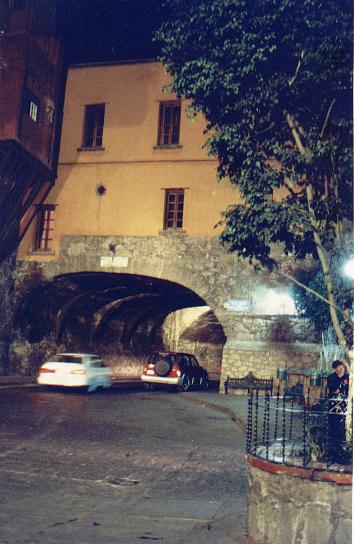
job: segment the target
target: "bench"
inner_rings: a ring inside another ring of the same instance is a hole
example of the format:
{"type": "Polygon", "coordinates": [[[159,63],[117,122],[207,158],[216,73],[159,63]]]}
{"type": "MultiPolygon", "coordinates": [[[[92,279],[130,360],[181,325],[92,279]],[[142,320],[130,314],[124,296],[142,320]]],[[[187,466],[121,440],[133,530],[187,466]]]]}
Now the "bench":
{"type": "Polygon", "coordinates": [[[270,391],[271,395],[273,390],[273,378],[267,379],[263,379],[255,377],[253,373],[249,372],[247,376],[240,378],[232,378],[228,376],[224,383],[225,394],[228,394],[229,390],[230,389],[253,390],[259,390],[270,391]]]}

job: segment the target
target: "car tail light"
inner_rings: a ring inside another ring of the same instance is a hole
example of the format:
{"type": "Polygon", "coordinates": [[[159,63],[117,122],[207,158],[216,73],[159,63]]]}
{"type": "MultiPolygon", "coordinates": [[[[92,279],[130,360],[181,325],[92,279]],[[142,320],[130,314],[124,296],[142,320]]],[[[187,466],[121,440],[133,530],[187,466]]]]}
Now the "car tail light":
{"type": "Polygon", "coordinates": [[[55,373],[55,370],[54,369],[44,368],[40,368],[39,372],[40,374],[51,373],[55,373]]]}
{"type": "Polygon", "coordinates": [[[84,369],[78,369],[77,370],[73,370],[69,373],[71,374],[78,375],[84,375],[86,374],[86,370],[84,369]]]}
{"type": "Polygon", "coordinates": [[[154,366],[154,364],[152,363],[147,363],[149,364],[145,364],[143,370],[143,374],[151,375],[155,375],[154,366]]]}
{"type": "Polygon", "coordinates": [[[171,376],[176,377],[176,376],[179,377],[181,376],[181,372],[178,365],[173,365],[170,374],[171,376]]]}

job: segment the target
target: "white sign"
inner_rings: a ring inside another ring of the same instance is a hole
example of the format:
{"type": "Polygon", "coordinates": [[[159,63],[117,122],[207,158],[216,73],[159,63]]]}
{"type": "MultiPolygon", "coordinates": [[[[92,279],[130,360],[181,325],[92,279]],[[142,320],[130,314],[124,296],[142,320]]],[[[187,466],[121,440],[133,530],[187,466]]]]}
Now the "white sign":
{"type": "Polygon", "coordinates": [[[103,267],[107,268],[112,266],[112,261],[113,257],[109,256],[101,256],[100,261],[100,266],[103,267]]]}
{"type": "Polygon", "coordinates": [[[105,268],[118,267],[127,267],[128,265],[128,257],[122,256],[101,256],[100,259],[100,266],[105,268]]]}
{"type": "Polygon", "coordinates": [[[114,257],[113,258],[113,262],[112,266],[117,267],[127,267],[128,265],[128,257],[122,256],[116,256],[114,257]]]}
{"type": "Polygon", "coordinates": [[[239,312],[250,312],[251,308],[251,301],[248,299],[228,299],[224,304],[224,309],[225,307],[228,311],[239,312]]]}

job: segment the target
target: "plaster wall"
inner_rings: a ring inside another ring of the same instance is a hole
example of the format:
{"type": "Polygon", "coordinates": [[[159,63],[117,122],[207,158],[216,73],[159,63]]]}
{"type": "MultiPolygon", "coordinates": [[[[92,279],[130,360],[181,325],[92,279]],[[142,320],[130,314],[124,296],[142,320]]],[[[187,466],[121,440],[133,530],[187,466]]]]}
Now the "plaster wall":
{"type": "Polygon", "coordinates": [[[226,181],[219,183],[216,178],[216,160],[208,156],[205,146],[205,123],[200,114],[189,120],[185,111],[188,104],[183,100],[179,145],[160,148],[157,144],[159,109],[160,102],[176,98],[172,94],[164,92],[170,81],[159,62],[148,62],[137,64],[106,65],[71,68],[68,75],[57,181],[45,203],[56,205],[53,242],[50,255],[32,254],[34,234],[34,226],[28,232],[20,247],[19,254],[21,258],[44,261],[58,259],[61,236],[82,235],[156,236],[163,228],[165,188],[185,188],[183,230],[190,236],[215,236],[218,231],[214,227],[221,218],[221,212],[230,205],[239,201],[239,192],[226,181]],[[105,117],[102,148],[94,150],[82,149],[81,145],[84,120],[85,104],[105,103],[105,117]],[[102,197],[97,194],[98,186],[104,186],[106,192],[102,197]]]}

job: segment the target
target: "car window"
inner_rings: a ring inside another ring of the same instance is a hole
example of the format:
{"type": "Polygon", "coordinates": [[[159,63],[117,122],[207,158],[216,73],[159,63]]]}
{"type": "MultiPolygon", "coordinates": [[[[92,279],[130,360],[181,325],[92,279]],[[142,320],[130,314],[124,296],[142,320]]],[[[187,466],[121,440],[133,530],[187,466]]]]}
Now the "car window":
{"type": "Polygon", "coordinates": [[[82,356],[57,354],[50,360],[54,362],[69,363],[74,363],[81,364],[83,363],[82,358],[82,356]]]}
{"type": "Polygon", "coordinates": [[[193,367],[199,367],[199,363],[198,362],[194,356],[191,356],[191,362],[193,367]]]}
{"type": "Polygon", "coordinates": [[[187,355],[183,355],[181,356],[182,360],[182,363],[184,367],[189,367],[191,366],[189,357],[187,355]]]}

